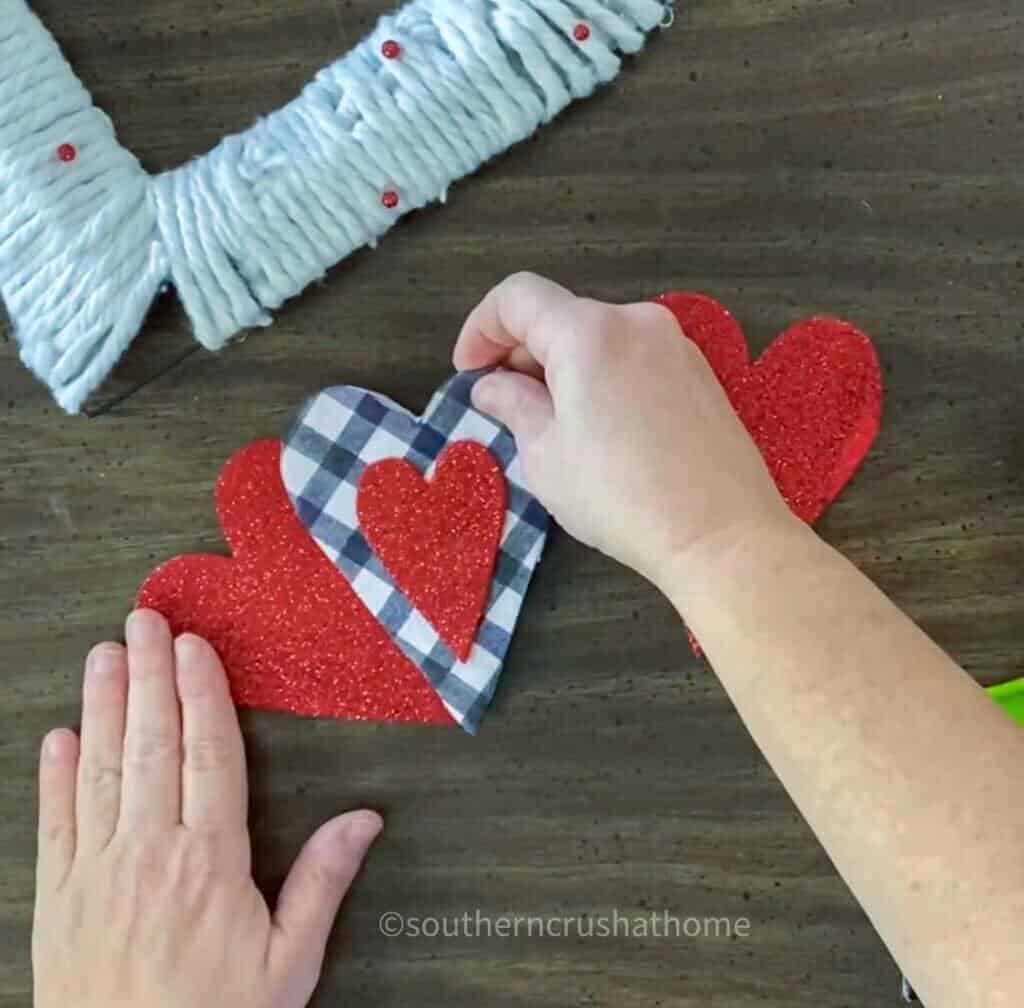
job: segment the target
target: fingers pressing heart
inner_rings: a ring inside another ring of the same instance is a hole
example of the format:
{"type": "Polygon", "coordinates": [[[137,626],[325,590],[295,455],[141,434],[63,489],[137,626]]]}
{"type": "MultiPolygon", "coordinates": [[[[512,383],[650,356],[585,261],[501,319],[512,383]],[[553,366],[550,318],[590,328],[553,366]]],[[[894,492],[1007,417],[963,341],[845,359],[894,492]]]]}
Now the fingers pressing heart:
{"type": "Polygon", "coordinates": [[[80,741],[70,732],[54,732],[45,739],[40,768],[40,870],[54,878],[62,877],[76,852],[104,849],[119,832],[184,827],[204,829],[245,828],[247,798],[244,747],[225,672],[212,646],[191,634],[174,641],[166,620],[154,611],[138,610],[126,622],[127,646],[105,642],[92,650],[86,664],[80,741]]]}

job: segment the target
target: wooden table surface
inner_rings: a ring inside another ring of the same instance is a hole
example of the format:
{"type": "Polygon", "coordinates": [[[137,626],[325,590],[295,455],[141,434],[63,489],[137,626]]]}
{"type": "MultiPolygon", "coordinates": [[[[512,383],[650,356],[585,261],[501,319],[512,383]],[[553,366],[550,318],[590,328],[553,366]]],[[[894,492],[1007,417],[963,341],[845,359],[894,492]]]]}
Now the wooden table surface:
{"type": "MultiPolygon", "coordinates": [[[[82,656],[94,640],[116,635],[137,586],[155,563],[182,552],[223,550],[209,497],[219,466],[246,441],[280,433],[297,402],[326,383],[361,383],[418,408],[448,372],[450,346],[464,312],[505,273],[530,267],[603,299],[635,299],[668,289],[703,289],[729,304],[759,350],[789,321],[822,311],[846,316],[873,334],[885,364],[887,391],[885,430],[859,477],[820,527],[984,683],[1020,672],[1024,515],[1022,362],[1024,273],[1024,16],[1010,0],[692,0],[611,88],[454,190],[449,205],[411,217],[373,253],[360,253],[278,314],[276,323],[216,357],[195,349],[173,295],[166,296],[89,419],[64,417],[17,361],[13,343],[0,347],[0,667],[0,858],[0,1007],[29,1003],[36,746],[48,726],[77,723],[82,656]]],[[[669,605],[636,577],[556,533],[534,586],[496,705],[478,740],[450,731],[244,715],[253,776],[253,829],[258,876],[272,892],[305,835],[328,815],[365,801],[387,813],[388,829],[335,937],[317,1005],[585,1005],[861,1008],[898,1001],[898,969],[750,740],[708,667],[690,655],[669,605]],[[378,914],[449,915],[645,913],[751,918],[748,939],[388,939],[377,931],[378,914]]],[[[38,0],[35,6],[149,170],[173,166],[288,100],[317,69],[356,42],[388,4],[381,0],[162,0],[38,0]]]]}

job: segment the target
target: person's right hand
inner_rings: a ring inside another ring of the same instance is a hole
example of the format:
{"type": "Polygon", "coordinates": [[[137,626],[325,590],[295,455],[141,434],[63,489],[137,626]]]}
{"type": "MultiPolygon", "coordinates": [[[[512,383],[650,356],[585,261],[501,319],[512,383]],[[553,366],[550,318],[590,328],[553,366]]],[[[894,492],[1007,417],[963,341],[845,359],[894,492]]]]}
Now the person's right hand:
{"type": "Polygon", "coordinates": [[[517,439],[527,484],[570,534],[629,565],[665,589],[683,557],[687,566],[697,544],[719,542],[726,546],[737,536],[796,523],[777,491],[755,445],[733,411],[724,392],[698,348],[683,335],[671,311],[652,302],[618,307],[579,298],[551,281],[529,274],[516,274],[495,288],[469,316],[454,351],[455,367],[464,370],[500,365],[502,369],[482,379],[474,389],[474,404],[509,427],[517,439]]]}

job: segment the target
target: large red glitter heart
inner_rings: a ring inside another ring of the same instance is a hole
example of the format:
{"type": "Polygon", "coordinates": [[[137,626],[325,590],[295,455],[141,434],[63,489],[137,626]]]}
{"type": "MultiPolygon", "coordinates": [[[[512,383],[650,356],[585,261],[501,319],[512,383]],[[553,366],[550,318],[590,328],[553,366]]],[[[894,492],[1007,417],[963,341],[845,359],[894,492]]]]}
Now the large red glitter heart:
{"type": "Polygon", "coordinates": [[[453,725],[452,719],[422,673],[405,658],[302,526],[283,487],[280,474],[280,441],[260,441],[245,447],[226,464],[216,488],[217,514],[234,557],[196,555],[179,557],[158,568],[143,585],[137,604],[163,612],[175,633],[194,632],[208,639],[220,653],[230,677],[234,698],[239,705],[316,716],[453,725]]]}
{"type": "Polygon", "coordinates": [[[461,661],[469,660],[491,584],[506,511],[506,483],[502,471],[486,447],[473,441],[454,442],[440,457],[430,483],[405,459],[388,459],[370,465],[359,481],[357,511],[361,530],[401,590],[432,625],[461,661]]]}
{"type": "Polygon", "coordinates": [[[753,363],[741,327],[723,305],[703,295],[680,293],[664,295],[657,300],[673,312],[685,334],[699,346],[727,392],[732,404],[757,443],[780,490],[795,514],[812,524],[835,499],[863,461],[880,429],[882,394],[881,371],[876,353],[868,337],[847,322],[831,318],[816,318],[792,325],[753,363]]]}

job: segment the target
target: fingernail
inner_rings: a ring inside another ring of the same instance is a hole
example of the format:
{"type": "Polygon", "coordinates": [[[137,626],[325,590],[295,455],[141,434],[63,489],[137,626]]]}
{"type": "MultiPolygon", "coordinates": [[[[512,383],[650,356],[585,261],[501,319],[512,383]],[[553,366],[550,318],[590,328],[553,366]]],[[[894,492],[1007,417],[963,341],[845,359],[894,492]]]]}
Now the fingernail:
{"type": "Polygon", "coordinates": [[[344,842],[361,855],[365,853],[381,833],[384,824],[382,819],[377,813],[370,811],[361,811],[345,818],[344,842]]]}
{"type": "Polygon", "coordinates": [[[51,763],[57,763],[62,761],[65,746],[67,731],[66,729],[59,729],[50,732],[44,739],[43,748],[43,755],[46,760],[51,763]]]}
{"type": "Polygon", "coordinates": [[[193,634],[184,634],[175,639],[174,643],[175,655],[176,659],[181,662],[191,662],[198,658],[205,646],[205,642],[200,638],[193,634]]]}
{"type": "Polygon", "coordinates": [[[110,642],[105,642],[94,647],[87,656],[86,671],[88,675],[106,675],[115,670],[122,655],[122,649],[120,645],[110,642]]]}
{"type": "Polygon", "coordinates": [[[494,406],[496,401],[495,396],[494,381],[488,377],[480,380],[474,387],[472,391],[472,399],[475,406],[479,409],[485,412],[494,406]]]}
{"type": "Polygon", "coordinates": [[[166,622],[161,615],[151,610],[140,609],[132,612],[128,617],[126,623],[126,637],[129,643],[144,643],[159,635],[161,631],[166,629],[166,622]]]}

